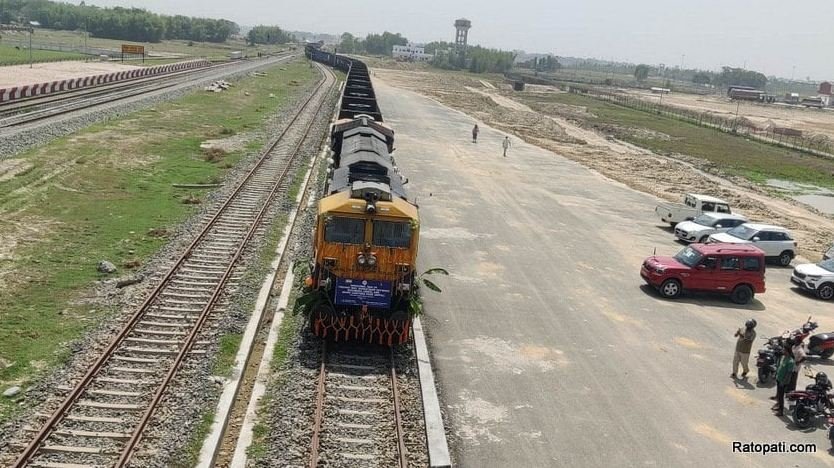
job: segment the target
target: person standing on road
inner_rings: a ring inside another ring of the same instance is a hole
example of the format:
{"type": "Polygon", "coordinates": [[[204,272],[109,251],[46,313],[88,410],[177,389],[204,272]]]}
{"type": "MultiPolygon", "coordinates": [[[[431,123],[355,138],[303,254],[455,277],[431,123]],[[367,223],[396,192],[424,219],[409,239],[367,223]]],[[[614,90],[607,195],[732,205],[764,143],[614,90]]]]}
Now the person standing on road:
{"type": "Polygon", "coordinates": [[[479,132],[479,128],[477,124],[475,124],[472,130],[472,137],[473,143],[476,143],[479,132]]]}
{"type": "Polygon", "coordinates": [[[740,363],[743,369],[742,378],[746,377],[749,371],[749,358],[752,346],[756,336],[755,328],[757,324],[754,318],[746,321],[744,330],[738,328],[734,335],[737,339],[733,361],[733,367],[731,375],[732,378],[737,378],[737,371],[740,363]]]}
{"type": "Polygon", "coordinates": [[[803,344],[804,337],[798,336],[792,348],[792,352],[795,362],[795,366],[791,375],[790,381],[785,392],[790,392],[796,389],[800,367],[806,360],[807,354],[804,348],[804,342],[803,344]]]}
{"type": "Polygon", "coordinates": [[[511,142],[508,136],[505,136],[505,138],[502,143],[503,151],[503,156],[505,157],[507,156],[507,152],[511,145],[511,142]]]}
{"type": "Polygon", "coordinates": [[[796,367],[791,347],[786,345],[783,350],[784,355],[781,360],[778,368],[776,372],[777,391],[776,398],[776,404],[771,408],[779,416],[783,416],[784,412],[784,398],[794,367],[796,367]]]}

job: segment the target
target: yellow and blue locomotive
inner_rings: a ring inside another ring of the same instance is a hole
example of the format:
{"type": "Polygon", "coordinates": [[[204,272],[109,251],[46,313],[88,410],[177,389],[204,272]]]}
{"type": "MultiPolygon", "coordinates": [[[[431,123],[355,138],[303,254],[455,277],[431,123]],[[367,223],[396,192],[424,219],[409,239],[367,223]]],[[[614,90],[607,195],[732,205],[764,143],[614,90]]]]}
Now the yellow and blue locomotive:
{"type": "Polygon", "coordinates": [[[394,149],[394,131],[384,124],[366,66],[360,61],[318,50],[308,51],[314,60],[329,64],[348,72],[337,120],[331,127],[328,178],[325,192],[318,204],[311,270],[307,283],[308,290],[321,297],[308,310],[311,329],[316,336],[341,341],[351,340],[390,345],[408,341],[411,324],[409,302],[416,291],[414,269],[417,258],[419,235],[419,219],[417,206],[409,200],[403,187],[407,180],[401,176],[391,154],[394,149]]]}

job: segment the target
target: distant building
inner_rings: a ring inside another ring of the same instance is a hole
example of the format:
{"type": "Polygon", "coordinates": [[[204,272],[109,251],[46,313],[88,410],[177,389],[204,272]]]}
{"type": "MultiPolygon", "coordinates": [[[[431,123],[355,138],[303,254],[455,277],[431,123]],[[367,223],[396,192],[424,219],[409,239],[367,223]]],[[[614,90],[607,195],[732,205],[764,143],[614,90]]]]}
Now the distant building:
{"type": "Polygon", "coordinates": [[[423,62],[428,61],[432,59],[433,55],[425,53],[424,46],[410,43],[404,46],[394,45],[392,49],[392,55],[397,60],[423,62]]]}
{"type": "Polygon", "coordinates": [[[819,84],[819,94],[826,95],[832,95],[832,85],[831,83],[826,81],[819,84]]]}

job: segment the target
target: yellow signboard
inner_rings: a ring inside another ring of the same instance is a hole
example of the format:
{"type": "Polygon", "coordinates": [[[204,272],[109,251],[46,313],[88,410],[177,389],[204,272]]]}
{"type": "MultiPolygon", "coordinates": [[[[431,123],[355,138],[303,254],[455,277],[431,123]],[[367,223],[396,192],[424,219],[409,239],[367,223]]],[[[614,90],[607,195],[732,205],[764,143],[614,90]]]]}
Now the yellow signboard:
{"type": "Polygon", "coordinates": [[[121,50],[122,54],[129,54],[144,55],[145,51],[144,46],[127,44],[121,44],[121,50]]]}

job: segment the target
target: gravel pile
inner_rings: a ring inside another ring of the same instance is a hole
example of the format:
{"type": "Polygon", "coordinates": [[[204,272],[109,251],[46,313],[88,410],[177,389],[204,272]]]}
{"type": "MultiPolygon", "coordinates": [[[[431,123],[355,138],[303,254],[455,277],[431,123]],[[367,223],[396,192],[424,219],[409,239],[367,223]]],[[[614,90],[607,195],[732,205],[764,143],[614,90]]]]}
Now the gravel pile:
{"type": "MultiPolygon", "coordinates": [[[[60,404],[63,393],[55,388],[74,385],[102,352],[112,338],[121,328],[197,234],[203,223],[222,203],[250,169],[258,156],[257,151],[245,156],[237,166],[228,172],[221,188],[207,195],[200,211],[171,232],[164,234],[171,240],[136,273],[146,279],[132,287],[116,288],[119,279],[110,279],[98,283],[88,296],[91,308],[116,311],[84,337],[68,346],[72,356],[64,366],[56,369],[18,397],[20,405],[26,407],[20,416],[0,427],[0,465],[7,466],[18,451],[9,444],[28,440],[32,436],[21,431],[27,425],[37,426],[44,421],[35,417],[34,413],[50,413],[60,404]]],[[[215,405],[220,386],[210,373],[214,361],[213,356],[217,348],[217,337],[225,333],[242,330],[248,317],[253,299],[260,287],[262,276],[244,275],[236,290],[225,297],[221,306],[226,312],[224,316],[209,323],[199,340],[209,340],[208,356],[187,360],[177,380],[152,424],[158,426],[149,442],[161,442],[162,447],[142,448],[139,453],[143,460],[143,466],[167,466],[166,459],[187,445],[204,410],[215,405]],[[150,462],[145,456],[153,454],[150,462]]],[[[302,104],[314,87],[313,83],[299,90],[293,101],[270,117],[260,132],[266,136],[276,136],[286,125],[291,115],[284,111],[302,104]]],[[[260,242],[253,242],[248,248],[240,270],[245,271],[247,267],[255,264],[260,242]]],[[[270,224],[279,213],[286,213],[287,202],[275,203],[268,217],[270,224]]],[[[323,126],[316,131],[323,131],[323,126]]]]}
{"type": "Polygon", "coordinates": [[[159,91],[151,92],[122,100],[118,102],[72,112],[68,114],[47,119],[18,128],[0,130],[0,159],[6,158],[28,149],[42,145],[56,138],[70,134],[93,124],[119,118],[134,112],[151,107],[160,103],[179,98],[220,79],[231,80],[243,77],[251,73],[274,65],[283,61],[275,58],[252,62],[245,62],[216,70],[206,74],[201,74],[179,85],[159,91]]]}

